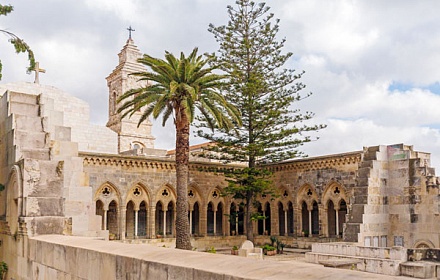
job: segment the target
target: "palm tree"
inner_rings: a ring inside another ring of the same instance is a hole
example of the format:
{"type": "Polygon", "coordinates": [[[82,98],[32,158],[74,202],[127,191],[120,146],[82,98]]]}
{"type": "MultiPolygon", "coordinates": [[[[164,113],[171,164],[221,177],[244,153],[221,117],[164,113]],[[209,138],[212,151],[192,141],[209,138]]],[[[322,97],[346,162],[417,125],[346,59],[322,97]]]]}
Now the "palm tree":
{"type": "Polygon", "coordinates": [[[123,112],[122,118],[128,115],[130,116],[141,110],[141,115],[138,126],[150,116],[156,119],[162,114],[163,118],[162,123],[163,127],[171,115],[173,116],[176,132],[176,154],[175,158],[176,166],[177,211],[176,220],[176,248],[191,250],[188,215],[187,189],[189,174],[189,133],[190,125],[193,121],[197,110],[201,113],[201,117],[212,130],[216,127],[230,128],[237,124],[241,124],[240,115],[237,109],[225,100],[218,90],[222,83],[224,76],[212,73],[215,69],[211,67],[203,68],[209,63],[210,59],[203,59],[202,56],[198,56],[196,47],[188,57],[181,53],[180,59],[166,51],[164,60],[145,55],[137,61],[149,67],[150,71],[140,72],[132,74],[138,76],[140,81],[148,81],[148,85],[131,90],[125,93],[118,99],[119,104],[124,102],[117,111],[123,112]]]}

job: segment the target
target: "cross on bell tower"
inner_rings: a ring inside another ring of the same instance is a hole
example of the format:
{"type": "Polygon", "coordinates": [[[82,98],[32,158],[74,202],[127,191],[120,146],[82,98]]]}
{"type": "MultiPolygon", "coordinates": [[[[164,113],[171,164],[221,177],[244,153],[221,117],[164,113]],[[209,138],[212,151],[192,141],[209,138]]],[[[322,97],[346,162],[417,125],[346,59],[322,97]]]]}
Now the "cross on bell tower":
{"type": "Polygon", "coordinates": [[[134,28],[133,30],[130,24],[129,28],[126,29],[129,31],[129,40],[133,39],[132,38],[132,37],[131,34],[132,36],[132,31],[136,31],[135,30],[134,28]]]}
{"type": "Polygon", "coordinates": [[[129,38],[119,54],[119,63],[112,72],[106,79],[109,90],[109,117],[107,126],[118,134],[118,151],[120,153],[131,150],[136,146],[142,149],[153,149],[155,139],[152,135],[152,123],[148,120],[144,121],[141,125],[137,125],[142,114],[140,111],[131,116],[122,118],[122,113],[118,112],[118,107],[121,105],[117,102],[119,97],[130,89],[142,87],[147,85],[147,81],[138,81],[138,78],[129,74],[136,72],[143,72],[146,70],[145,66],[137,61],[143,55],[131,39],[131,32],[135,30],[131,26],[127,29],[129,32],[129,38]]]}

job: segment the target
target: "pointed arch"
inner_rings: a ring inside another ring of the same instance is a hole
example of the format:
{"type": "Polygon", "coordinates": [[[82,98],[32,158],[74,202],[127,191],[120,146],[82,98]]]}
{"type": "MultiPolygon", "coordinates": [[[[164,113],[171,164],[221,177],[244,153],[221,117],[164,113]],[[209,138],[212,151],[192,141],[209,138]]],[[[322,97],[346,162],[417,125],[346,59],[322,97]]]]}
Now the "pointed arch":
{"type": "Polygon", "coordinates": [[[155,201],[157,202],[161,202],[163,207],[166,208],[171,200],[174,204],[175,203],[177,195],[176,196],[175,188],[171,186],[173,185],[168,184],[166,184],[161,187],[161,189],[160,187],[156,193],[155,197],[156,197],[155,201]]]}
{"type": "Polygon", "coordinates": [[[98,199],[102,201],[104,205],[104,210],[108,210],[110,208],[108,208],[111,202],[114,201],[117,203],[117,206],[121,205],[121,197],[120,193],[118,189],[115,185],[110,182],[106,181],[108,182],[103,183],[97,190],[94,195],[94,201],[96,202],[98,199]]]}
{"type": "Polygon", "coordinates": [[[25,209],[23,209],[23,189],[21,171],[20,167],[18,165],[14,165],[11,169],[5,188],[6,194],[6,207],[5,211],[6,217],[6,221],[8,225],[10,233],[13,234],[18,231],[19,223],[19,217],[24,215],[25,209]]]}
{"type": "Polygon", "coordinates": [[[126,196],[126,205],[129,201],[133,201],[136,210],[138,210],[140,206],[140,204],[144,201],[147,205],[147,206],[151,204],[151,192],[148,187],[147,187],[143,184],[138,182],[131,187],[126,196]]]}
{"type": "Polygon", "coordinates": [[[316,191],[314,187],[312,185],[308,184],[304,184],[304,185],[300,187],[297,193],[297,204],[300,205],[303,201],[307,204],[308,208],[308,209],[312,209],[313,205],[313,202],[316,201],[316,202],[320,201],[316,191]]]}
{"type": "Polygon", "coordinates": [[[343,225],[345,222],[345,217],[347,213],[347,196],[345,187],[341,184],[335,181],[331,181],[325,188],[322,196],[322,200],[324,204],[324,213],[323,217],[327,222],[324,227],[324,232],[327,232],[327,236],[332,237],[340,237],[343,233],[343,225]],[[325,230],[326,226],[327,230],[325,230]]]}
{"type": "Polygon", "coordinates": [[[341,200],[343,200],[346,202],[348,201],[347,198],[346,188],[341,184],[337,182],[333,181],[329,182],[331,183],[328,183],[324,190],[322,197],[323,204],[326,206],[328,205],[328,200],[332,200],[335,206],[339,205],[341,200]]]}

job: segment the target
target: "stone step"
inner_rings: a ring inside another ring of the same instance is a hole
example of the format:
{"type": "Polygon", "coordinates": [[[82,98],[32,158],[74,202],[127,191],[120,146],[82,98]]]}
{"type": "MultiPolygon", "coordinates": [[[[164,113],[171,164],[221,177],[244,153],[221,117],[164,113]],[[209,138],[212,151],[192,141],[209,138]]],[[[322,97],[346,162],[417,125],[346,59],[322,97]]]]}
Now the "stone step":
{"type": "Polygon", "coordinates": [[[350,269],[373,273],[380,274],[396,276],[400,275],[400,265],[403,261],[398,260],[375,258],[369,257],[355,256],[341,255],[337,255],[322,253],[309,252],[305,254],[306,262],[316,263],[331,262],[345,264],[350,263],[350,269]]]}
{"type": "Polygon", "coordinates": [[[12,102],[17,103],[36,104],[38,103],[38,97],[37,95],[33,95],[11,91],[9,93],[9,101],[12,102]]]}
{"type": "Polygon", "coordinates": [[[46,143],[46,141],[47,133],[43,132],[31,132],[27,131],[15,130],[15,143],[22,149],[40,149],[47,148],[46,143]]]}
{"type": "Polygon", "coordinates": [[[18,130],[22,130],[38,132],[43,132],[42,121],[43,120],[39,117],[23,115],[16,114],[15,117],[15,122],[13,125],[14,128],[18,130]]]}
{"type": "Polygon", "coordinates": [[[38,160],[50,160],[50,150],[49,148],[35,149],[29,149],[23,148],[19,151],[21,152],[21,157],[26,158],[30,158],[38,160]]]}
{"type": "Polygon", "coordinates": [[[14,102],[10,102],[9,105],[9,113],[12,114],[24,115],[28,116],[37,117],[39,116],[39,105],[35,104],[19,103],[14,102]]]}
{"type": "Polygon", "coordinates": [[[419,261],[421,262],[405,262],[400,264],[400,272],[401,276],[406,276],[418,278],[423,279],[430,279],[436,277],[436,273],[439,268],[440,270],[440,264],[429,262],[419,261]]]}

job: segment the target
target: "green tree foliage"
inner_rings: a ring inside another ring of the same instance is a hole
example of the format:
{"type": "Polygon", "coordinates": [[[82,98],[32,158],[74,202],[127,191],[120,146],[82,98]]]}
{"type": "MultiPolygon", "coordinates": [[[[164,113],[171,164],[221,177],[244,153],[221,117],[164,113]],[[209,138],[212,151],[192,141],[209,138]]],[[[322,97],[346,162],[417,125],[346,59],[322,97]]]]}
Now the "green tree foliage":
{"type": "Polygon", "coordinates": [[[197,134],[215,143],[204,156],[229,161],[246,163],[248,168],[234,172],[225,191],[234,197],[244,199],[246,212],[245,219],[248,239],[253,240],[252,227],[252,207],[257,195],[274,192],[266,172],[261,170],[264,164],[305,156],[297,148],[312,139],[306,134],[326,127],[322,125],[307,125],[303,123],[315,115],[309,112],[301,113],[297,106],[297,102],[311,95],[299,93],[306,87],[299,80],[304,73],[297,73],[293,70],[284,68],[285,64],[293,54],[281,52],[286,40],[277,41],[277,34],[279,30],[279,22],[269,10],[265,3],[256,3],[249,0],[238,0],[235,7],[227,6],[229,18],[228,24],[219,26],[210,25],[209,30],[214,36],[220,46],[217,53],[212,54],[214,64],[227,73],[228,81],[224,87],[225,98],[241,111],[243,126],[234,130],[226,131],[220,128],[216,133],[210,133],[203,129],[203,122],[197,134]]]}
{"type": "MultiPolygon", "coordinates": [[[[33,51],[30,48],[25,41],[24,41],[12,32],[2,29],[0,29],[0,32],[7,36],[9,38],[9,42],[14,46],[16,53],[20,53],[25,52],[28,54],[29,66],[27,69],[28,73],[35,68],[35,59],[33,51]]],[[[0,15],[4,15],[5,16],[12,12],[13,10],[13,6],[9,5],[0,5],[0,15]]],[[[2,77],[2,64],[0,60],[0,81],[2,77]]]]}
{"type": "Polygon", "coordinates": [[[163,115],[163,126],[172,115],[176,131],[176,186],[177,194],[176,211],[176,248],[191,250],[188,215],[187,188],[189,177],[189,133],[190,125],[193,121],[198,110],[204,119],[208,120],[207,125],[213,128],[217,126],[226,130],[240,122],[238,110],[227,102],[222,95],[218,92],[223,76],[212,73],[215,67],[204,67],[209,65],[210,59],[203,59],[202,56],[197,56],[197,48],[186,58],[183,52],[179,59],[167,51],[164,60],[145,55],[137,61],[148,67],[151,70],[132,74],[139,77],[139,81],[149,81],[148,86],[133,89],[125,93],[119,98],[117,102],[124,102],[118,110],[123,113],[122,118],[132,115],[142,109],[142,115],[139,121],[138,125],[147,120],[150,115],[155,119],[163,115]]]}

